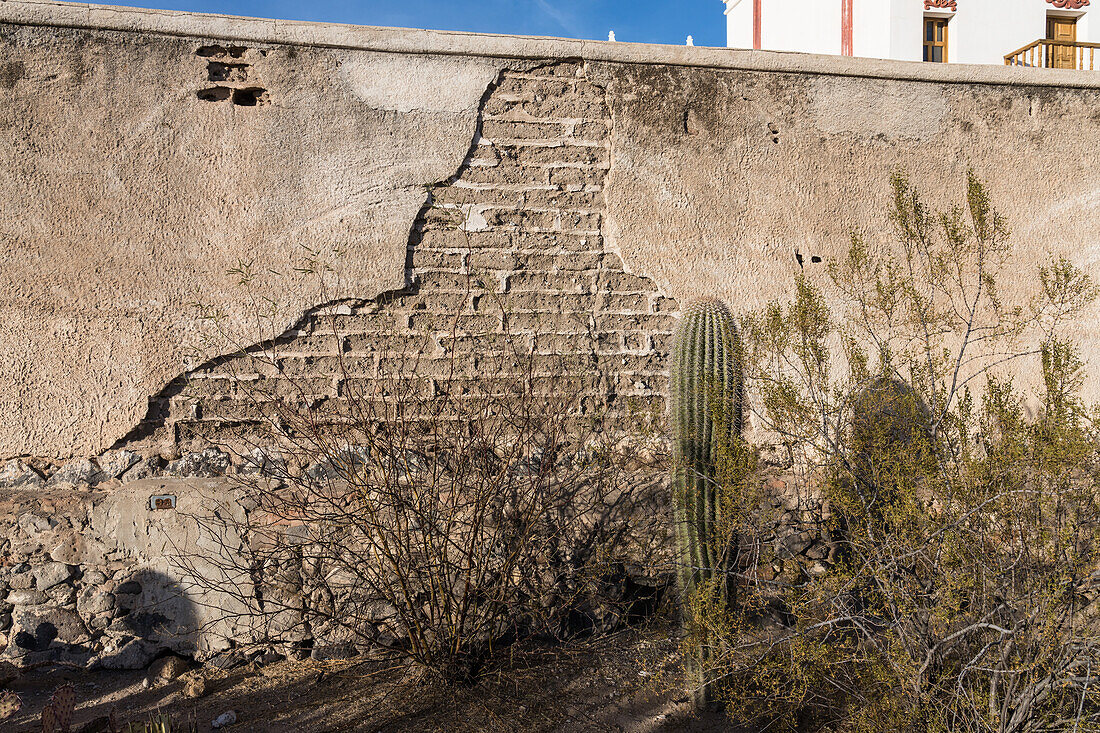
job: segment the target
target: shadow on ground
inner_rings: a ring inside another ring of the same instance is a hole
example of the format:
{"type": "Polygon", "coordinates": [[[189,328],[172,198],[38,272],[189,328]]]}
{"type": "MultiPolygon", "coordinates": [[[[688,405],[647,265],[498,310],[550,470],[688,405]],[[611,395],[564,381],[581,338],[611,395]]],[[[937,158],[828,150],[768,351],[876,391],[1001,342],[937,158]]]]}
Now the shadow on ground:
{"type": "Polygon", "coordinates": [[[254,664],[227,671],[204,669],[210,690],[196,700],[183,695],[185,678],[144,689],[145,671],[42,670],[26,676],[12,686],[24,698],[24,710],[4,729],[21,732],[39,731],[38,716],[55,688],[68,682],[75,686],[78,702],[74,732],[117,709],[119,723],[137,722],[160,710],[170,714],[174,723],[194,723],[198,731],[208,731],[214,717],[234,709],[240,722],[231,730],[285,732],[296,731],[369,731],[379,733],[404,733],[408,731],[585,733],[609,731],[652,733],[735,731],[721,714],[696,717],[680,687],[678,646],[667,624],[656,623],[580,643],[551,649],[532,646],[515,649],[476,685],[461,689],[416,683],[391,663],[280,662],[260,667],[254,664]]]}

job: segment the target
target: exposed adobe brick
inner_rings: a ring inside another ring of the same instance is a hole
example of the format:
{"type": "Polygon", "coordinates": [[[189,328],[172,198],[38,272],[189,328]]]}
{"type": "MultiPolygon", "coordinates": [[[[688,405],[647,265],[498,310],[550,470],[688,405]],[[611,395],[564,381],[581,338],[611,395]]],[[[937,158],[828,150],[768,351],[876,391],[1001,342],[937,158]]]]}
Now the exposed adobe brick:
{"type": "Polygon", "coordinates": [[[551,174],[554,169],[525,166],[510,165],[491,168],[485,167],[470,167],[462,178],[471,183],[494,183],[502,185],[515,185],[522,184],[531,185],[551,183],[551,174]]]}
{"type": "Polygon", "coordinates": [[[540,123],[490,120],[483,123],[482,130],[482,137],[490,139],[535,139],[540,140],[549,137],[564,137],[573,133],[574,126],[563,122],[540,123]]]}
{"type": "MultiPolygon", "coordinates": [[[[528,167],[537,166],[560,166],[574,164],[592,166],[605,166],[610,164],[609,150],[603,147],[571,145],[542,146],[522,146],[514,144],[499,144],[498,148],[501,158],[501,167],[518,166],[528,167]]],[[[592,175],[592,181],[598,180],[599,175],[592,175]]]]}
{"type": "Polygon", "coordinates": [[[582,122],[574,125],[572,132],[572,137],[585,140],[606,141],[610,136],[610,125],[602,121],[596,122],[582,122]]]}
{"type": "Polygon", "coordinates": [[[484,374],[492,374],[501,390],[532,369],[544,377],[566,373],[587,393],[579,413],[633,430],[664,412],[668,353],[676,305],[647,278],[625,272],[620,257],[606,248],[602,236],[603,188],[610,163],[610,115],[602,90],[585,79],[582,65],[569,62],[506,75],[484,104],[477,143],[455,179],[434,187],[409,239],[409,288],[363,304],[330,309],[330,315],[310,317],[277,341],[274,364],[243,356],[203,368],[170,399],[159,398],[144,429],[153,440],[202,443],[260,430],[269,399],[304,399],[320,416],[337,421],[357,400],[368,398],[381,415],[401,399],[420,399],[447,388],[465,400],[466,392],[486,388],[484,374]],[[400,395],[396,376],[412,372],[420,379],[403,387],[416,393],[400,395]]]}

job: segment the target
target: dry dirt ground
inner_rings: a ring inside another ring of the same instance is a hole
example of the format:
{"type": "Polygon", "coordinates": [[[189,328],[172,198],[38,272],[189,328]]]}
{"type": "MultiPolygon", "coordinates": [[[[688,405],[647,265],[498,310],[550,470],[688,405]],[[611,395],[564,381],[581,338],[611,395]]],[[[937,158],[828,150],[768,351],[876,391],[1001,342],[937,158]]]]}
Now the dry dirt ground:
{"type": "Polygon", "coordinates": [[[72,731],[97,731],[113,707],[121,724],[148,718],[153,712],[167,712],[175,724],[194,724],[197,731],[209,731],[216,716],[233,709],[239,721],[225,730],[287,732],[291,731],[464,732],[623,732],[650,733],[735,731],[721,714],[695,715],[683,691],[677,644],[671,624],[658,622],[553,649],[529,645],[513,647],[476,685],[451,689],[412,681],[402,670],[384,662],[348,663],[278,662],[263,666],[251,665],[227,671],[204,669],[200,672],[210,685],[207,694],[194,700],[183,695],[185,677],[145,688],[146,672],[92,672],[56,669],[29,673],[11,685],[24,699],[19,715],[0,724],[0,730],[21,733],[42,730],[37,721],[53,690],[66,682],[74,685],[79,703],[72,731]]]}

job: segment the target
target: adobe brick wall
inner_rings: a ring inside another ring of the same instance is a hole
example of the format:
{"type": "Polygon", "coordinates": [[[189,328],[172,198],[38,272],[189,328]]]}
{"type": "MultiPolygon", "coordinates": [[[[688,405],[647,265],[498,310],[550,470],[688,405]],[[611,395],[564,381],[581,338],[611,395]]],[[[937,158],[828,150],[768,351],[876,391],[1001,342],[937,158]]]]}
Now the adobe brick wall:
{"type": "Polygon", "coordinates": [[[464,356],[455,363],[474,374],[494,367],[493,350],[504,337],[551,360],[563,355],[588,355],[591,371],[584,409],[593,414],[631,414],[654,422],[663,416],[667,381],[667,357],[677,304],[647,278],[624,271],[623,260],[606,246],[602,231],[605,183],[611,160],[610,115],[604,90],[588,80],[583,63],[563,62],[520,72],[503,72],[482,101],[473,146],[456,175],[432,188],[414,225],[408,248],[407,287],[367,301],[336,304],[310,314],[265,354],[279,366],[259,371],[247,355],[191,371],[152,398],[149,416],[119,447],[173,458],[239,439],[248,422],[263,429],[258,402],[294,395],[300,387],[310,394],[318,411],[348,412],[340,403],[370,390],[369,384],[413,362],[426,377],[446,373],[456,352],[464,356]]]}

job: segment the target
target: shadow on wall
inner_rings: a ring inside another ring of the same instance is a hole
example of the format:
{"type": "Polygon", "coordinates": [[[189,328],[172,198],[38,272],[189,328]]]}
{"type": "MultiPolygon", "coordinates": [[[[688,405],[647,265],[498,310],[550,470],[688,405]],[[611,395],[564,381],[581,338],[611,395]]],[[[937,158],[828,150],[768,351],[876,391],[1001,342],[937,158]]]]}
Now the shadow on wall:
{"type": "Polygon", "coordinates": [[[168,651],[188,656],[195,655],[200,628],[195,605],[187,596],[179,581],[159,571],[139,568],[114,590],[117,612],[107,631],[109,640],[94,664],[106,669],[140,669],[168,651]]]}
{"type": "Polygon", "coordinates": [[[190,656],[196,653],[199,622],[194,603],[187,597],[178,581],[158,571],[141,568],[122,580],[112,589],[99,573],[73,577],[71,583],[52,586],[59,590],[68,589],[70,596],[55,592],[43,599],[44,593],[32,589],[23,593],[37,595],[29,603],[13,603],[8,646],[3,650],[3,658],[18,659],[21,665],[63,663],[94,666],[110,669],[141,669],[168,651],[190,656]]]}

